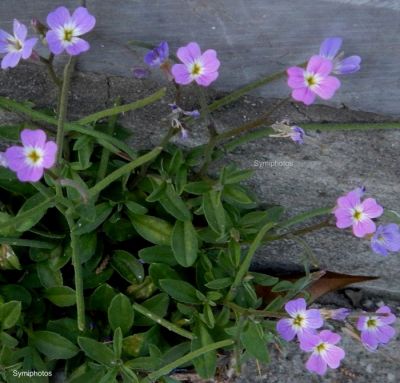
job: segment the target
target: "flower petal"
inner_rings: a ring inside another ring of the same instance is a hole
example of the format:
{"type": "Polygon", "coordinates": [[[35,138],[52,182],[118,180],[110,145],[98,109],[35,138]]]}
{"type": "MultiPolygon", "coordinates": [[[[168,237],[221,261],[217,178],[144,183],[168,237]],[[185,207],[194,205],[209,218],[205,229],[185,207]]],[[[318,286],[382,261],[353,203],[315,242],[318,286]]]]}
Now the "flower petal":
{"type": "Polygon", "coordinates": [[[182,64],[174,64],[172,67],[171,72],[173,76],[176,83],[179,84],[186,85],[192,82],[192,79],[186,65],[182,64]]]}
{"type": "Polygon", "coordinates": [[[95,27],[96,21],[95,17],[88,12],[87,8],[83,7],[78,7],[73,13],[73,14],[71,18],[75,23],[76,28],[78,29],[77,34],[79,36],[84,34],[90,31],[95,27]]]}
{"type": "Polygon", "coordinates": [[[333,59],[337,54],[339,51],[342,44],[342,38],[336,37],[332,37],[325,39],[322,43],[320,47],[320,55],[329,59],[333,59]]]}
{"type": "Polygon", "coordinates": [[[47,169],[53,167],[56,161],[57,147],[56,143],[52,141],[48,141],[45,145],[44,149],[44,153],[42,166],[47,169]]]}
{"type": "Polygon", "coordinates": [[[187,46],[179,48],[177,52],[177,56],[183,63],[187,65],[193,62],[201,56],[201,51],[199,46],[196,42],[192,42],[187,45],[187,46]]]}
{"type": "Polygon", "coordinates": [[[195,79],[196,83],[199,85],[204,86],[208,86],[214,81],[218,78],[219,74],[218,72],[211,72],[213,73],[203,74],[201,75],[195,79]]]}
{"type": "Polygon", "coordinates": [[[290,301],[285,304],[285,309],[288,314],[293,317],[295,317],[299,311],[305,311],[307,306],[306,302],[304,298],[299,298],[290,301]]]}
{"type": "Polygon", "coordinates": [[[387,306],[382,306],[375,312],[380,313],[384,313],[389,315],[385,316],[380,316],[380,321],[386,324],[390,324],[395,322],[396,321],[396,317],[393,313],[392,315],[391,309],[387,306]]]}
{"type": "Polygon", "coordinates": [[[86,40],[76,37],[74,37],[73,42],[73,44],[67,46],[66,49],[67,53],[72,56],[75,56],[87,51],[90,49],[90,45],[86,40]]]}
{"type": "Polygon", "coordinates": [[[38,147],[43,148],[45,147],[46,139],[46,134],[43,130],[39,129],[35,130],[25,129],[21,132],[21,140],[23,145],[26,146],[38,147]]]}
{"type": "Polygon", "coordinates": [[[59,37],[56,32],[55,32],[51,30],[46,33],[46,39],[50,50],[54,55],[58,55],[62,53],[64,51],[64,47],[59,37]]]}
{"type": "Polygon", "coordinates": [[[311,372],[314,372],[320,375],[324,375],[326,373],[327,369],[327,364],[319,355],[313,354],[312,354],[308,360],[306,364],[306,368],[311,372]]]}
{"type": "Polygon", "coordinates": [[[203,53],[201,57],[201,61],[203,62],[204,68],[204,72],[207,73],[212,73],[217,71],[220,66],[220,62],[217,57],[217,53],[216,51],[212,49],[208,49],[203,53]]]}
{"type": "Polygon", "coordinates": [[[341,336],[340,335],[329,330],[324,330],[320,332],[320,338],[325,342],[332,344],[336,344],[341,340],[341,336]]]}
{"type": "Polygon", "coordinates": [[[370,219],[368,218],[363,219],[365,220],[359,221],[355,221],[353,224],[353,232],[355,236],[361,238],[368,234],[371,234],[375,232],[376,226],[374,222],[370,219]]]}
{"type": "Polygon", "coordinates": [[[25,25],[20,23],[17,19],[14,19],[13,24],[13,30],[15,37],[24,42],[27,36],[27,29],[25,25]]]}
{"type": "Polygon", "coordinates": [[[301,350],[308,352],[313,350],[313,349],[320,341],[320,339],[318,335],[311,333],[304,333],[300,340],[300,346],[301,350]]]}
{"type": "Polygon", "coordinates": [[[28,59],[31,57],[32,53],[32,51],[38,40],[37,38],[32,38],[25,41],[22,53],[22,58],[24,59],[28,59]]]}
{"type": "Polygon", "coordinates": [[[375,199],[371,198],[368,198],[362,202],[363,211],[371,218],[376,218],[382,215],[383,213],[383,207],[378,204],[375,199]]]}
{"type": "Polygon", "coordinates": [[[291,319],[283,318],[285,319],[281,319],[277,322],[276,329],[280,336],[287,341],[289,341],[293,340],[296,335],[296,333],[292,325],[292,321],[291,319]]]}
{"type": "Polygon", "coordinates": [[[350,209],[354,208],[358,205],[360,204],[360,194],[354,191],[351,191],[345,196],[338,198],[337,203],[338,206],[344,208],[350,208],[350,209]]]}
{"type": "Polygon", "coordinates": [[[305,316],[306,314],[307,326],[309,328],[316,329],[320,328],[323,324],[323,318],[320,312],[320,310],[316,309],[309,309],[311,310],[307,310],[305,316]]]}
{"type": "Polygon", "coordinates": [[[36,182],[40,180],[42,178],[43,174],[43,169],[42,167],[38,167],[25,165],[24,167],[20,168],[17,172],[17,176],[20,181],[25,182],[36,182]]]}
{"type": "Polygon", "coordinates": [[[70,15],[69,11],[66,7],[62,6],[56,9],[48,14],[47,19],[47,23],[51,29],[56,29],[70,21],[70,15]]]}
{"type": "Polygon", "coordinates": [[[307,85],[305,85],[304,72],[305,72],[303,68],[297,67],[292,67],[287,69],[288,79],[288,86],[292,88],[292,89],[303,88],[307,85]]]}
{"type": "Polygon", "coordinates": [[[386,325],[382,326],[380,326],[377,330],[377,336],[379,340],[379,342],[385,344],[389,342],[394,336],[395,334],[395,330],[393,327],[386,325]]]}
{"type": "Polygon", "coordinates": [[[383,256],[387,256],[388,255],[388,251],[385,246],[382,245],[379,241],[375,240],[374,241],[375,237],[374,236],[371,240],[371,249],[376,253],[383,256]]]}
{"type": "Polygon", "coordinates": [[[22,53],[20,52],[10,52],[4,56],[1,63],[1,67],[2,69],[13,68],[17,66],[22,56],[22,53]]]}
{"type": "Polygon", "coordinates": [[[343,349],[339,347],[334,345],[330,345],[323,357],[326,362],[330,368],[335,369],[339,367],[341,361],[345,356],[345,352],[343,349]]]}
{"type": "Polygon", "coordinates": [[[335,65],[334,72],[340,74],[349,74],[354,73],[360,70],[361,58],[362,57],[354,55],[346,58],[341,61],[335,65]]]}
{"type": "Polygon", "coordinates": [[[336,226],[341,229],[347,228],[353,225],[353,217],[351,213],[351,210],[347,208],[337,208],[334,212],[336,219],[336,226]]]}
{"type": "Polygon", "coordinates": [[[310,105],[314,102],[316,97],[315,93],[311,91],[308,87],[303,87],[305,88],[300,88],[292,90],[292,96],[296,101],[300,101],[304,103],[306,105],[310,105]]]}
{"type": "Polygon", "coordinates": [[[339,88],[341,84],[339,79],[335,77],[331,76],[329,76],[323,79],[322,79],[318,86],[317,86],[312,90],[320,97],[325,100],[332,98],[337,89],[339,88]]]}
{"type": "Polygon", "coordinates": [[[316,55],[315,55],[310,58],[310,59],[307,65],[307,72],[318,74],[324,77],[328,76],[331,72],[333,68],[333,65],[331,61],[320,56],[316,55]]]}
{"type": "Polygon", "coordinates": [[[371,350],[375,350],[377,347],[379,343],[376,331],[371,331],[365,330],[361,332],[361,340],[364,345],[369,349],[371,350]]]}
{"type": "Polygon", "coordinates": [[[20,169],[24,166],[25,166],[25,158],[24,149],[23,147],[15,146],[10,146],[5,152],[5,157],[9,168],[14,171],[18,171],[20,169]]]}

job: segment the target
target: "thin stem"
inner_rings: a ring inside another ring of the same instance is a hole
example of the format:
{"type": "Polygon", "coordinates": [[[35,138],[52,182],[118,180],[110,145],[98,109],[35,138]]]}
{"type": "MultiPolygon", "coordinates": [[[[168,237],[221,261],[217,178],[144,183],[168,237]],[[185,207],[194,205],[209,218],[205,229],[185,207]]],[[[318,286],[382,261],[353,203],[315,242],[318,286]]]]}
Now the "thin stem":
{"type": "Polygon", "coordinates": [[[194,351],[193,351],[156,371],[148,375],[149,376],[142,381],[143,382],[149,383],[169,374],[173,370],[178,367],[186,363],[191,362],[196,358],[211,351],[230,346],[234,344],[234,341],[231,339],[223,340],[223,341],[216,342],[200,348],[194,351]]]}
{"type": "Polygon", "coordinates": [[[143,306],[136,303],[133,303],[133,308],[140,313],[160,325],[168,329],[168,330],[188,339],[192,340],[196,338],[195,337],[192,333],[181,328],[166,320],[149,310],[143,306]]]}
{"type": "Polygon", "coordinates": [[[45,65],[52,80],[57,87],[61,90],[62,86],[62,81],[55,72],[53,64],[54,56],[55,55],[51,54],[50,53],[49,58],[44,58],[46,57],[39,56],[40,62],[41,62],[45,65]]]}
{"type": "Polygon", "coordinates": [[[212,119],[207,101],[206,90],[201,87],[198,88],[199,97],[199,101],[201,108],[201,116],[205,119],[208,131],[211,138],[212,138],[218,135],[217,131],[216,131],[214,123],[212,119]]]}
{"type": "Polygon", "coordinates": [[[77,320],[78,328],[81,332],[85,330],[85,307],[83,290],[83,286],[82,267],[79,255],[78,237],[75,232],[75,223],[72,217],[67,212],[66,217],[70,230],[70,236],[72,252],[72,261],[74,269],[75,292],[76,296],[77,316],[77,320]]]}

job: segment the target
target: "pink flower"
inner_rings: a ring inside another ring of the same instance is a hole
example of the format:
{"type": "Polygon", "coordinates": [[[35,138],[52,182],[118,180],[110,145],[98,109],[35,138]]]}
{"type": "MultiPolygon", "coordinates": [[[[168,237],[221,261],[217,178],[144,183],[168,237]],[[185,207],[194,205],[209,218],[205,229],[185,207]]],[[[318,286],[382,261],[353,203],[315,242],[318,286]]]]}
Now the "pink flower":
{"type": "Polygon", "coordinates": [[[345,356],[344,350],[336,345],[340,340],[341,336],[328,330],[324,330],[317,334],[312,335],[302,338],[300,345],[301,349],[307,352],[313,352],[306,363],[306,367],[310,372],[314,372],[320,375],[325,375],[328,366],[333,369],[335,369],[339,367],[341,361],[345,356]]]}
{"type": "Polygon", "coordinates": [[[74,56],[87,51],[91,48],[89,44],[86,40],[80,38],[80,36],[89,32],[94,28],[96,21],[95,17],[91,15],[85,7],[78,7],[71,16],[69,10],[65,7],[60,7],[47,15],[47,23],[51,29],[46,34],[46,38],[51,52],[56,55],[60,54],[65,50],[69,55],[74,56]]]}
{"type": "Polygon", "coordinates": [[[329,75],[334,67],[331,60],[316,55],[311,57],[307,65],[307,69],[299,67],[292,67],[287,70],[288,76],[288,86],[293,89],[292,94],[293,99],[303,102],[306,105],[310,105],[315,101],[316,95],[326,100],[332,98],[337,89],[340,87],[340,81],[335,77],[329,75]]]}
{"type": "Polygon", "coordinates": [[[6,150],[5,155],[8,166],[11,170],[16,172],[19,180],[23,182],[36,182],[40,180],[43,175],[44,169],[49,169],[54,165],[56,158],[57,146],[55,142],[51,141],[46,141],[47,137],[43,130],[34,130],[24,129],[21,133],[21,140],[24,147],[16,146],[12,146],[6,150]]]}
{"type": "Polygon", "coordinates": [[[337,200],[337,206],[334,211],[336,219],[336,226],[339,228],[347,228],[352,226],[354,235],[358,237],[364,237],[365,235],[374,233],[376,229],[375,223],[371,219],[376,218],[383,214],[383,208],[372,198],[368,198],[361,202],[360,193],[355,190],[350,192],[346,195],[341,197],[337,200]]]}
{"type": "Polygon", "coordinates": [[[25,25],[18,22],[18,20],[14,19],[13,26],[13,35],[11,35],[4,30],[0,30],[0,53],[6,53],[1,63],[1,68],[3,69],[12,68],[16,67],[21,59],[29,59],[32,54],[33,48],[37,42],[38,38],[33,38],[27,39],[27,29],[25,25]]]}
{"type": "Polygon", "coordinates": [[[172,68],[172,74],[176,83],[178,84],[185,85],[189,84],[194,80],[198,85],[205,86],[209,86],[212,82],[216,80],[219,74],[218,69],[220,65],[220,61],[218,60],[216,51],[211,49],[207,50],[202,54],[199,45],[195,42],[191,42],[187,46],[179,48],[177,52],[177,56],[181,60],[183,64],[175,64],[172,68]]]}
{"type": "Polygon", "coordinates": [[[280,319],[277,323],[276,328],[281,337],[287,341],[292,341],[297,334],[298,339],[313,333],[323,325],[323,319],[319,310],[315,309],[306,310],[306,301],[302,298],[289,301],[285,305],[285,309],[291,318],[280,319]]]}
{"type": "Polygon", "coordinates": [[[396,318],[394,314],[391,313],[391,309],[387,306],[383,306],[377,310],[376,313],[383,314],[388,314],[386,315],[361,315],[358,320],[356,325],[357,329],[361,332],[361,340],[363,344],[367,349],[371,351],[376,350],[379,344],[385,344],[389,342],[391,338],[393,338],[395,334],[394,328],[389,325],[395,322],[396,318]]]}

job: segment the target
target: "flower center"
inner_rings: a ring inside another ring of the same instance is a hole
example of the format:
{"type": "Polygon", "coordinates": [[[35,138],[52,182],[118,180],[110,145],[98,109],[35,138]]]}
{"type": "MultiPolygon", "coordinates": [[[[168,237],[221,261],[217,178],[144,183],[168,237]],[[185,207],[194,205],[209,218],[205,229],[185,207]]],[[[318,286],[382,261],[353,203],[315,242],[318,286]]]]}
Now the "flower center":
{"type": "Polygon", "coordinates": [[[304,317],[303,317],[299,314],[294,318],[293,325],[295,326],[302,327],[304,324],[304,319],[305,321],[304,317]]]}
{"type": "Polygon", "coordinates": [[[10,43],[9,49],[11,48],[12,51],[18,52],[22,50],[23,48],[23,43],[18,39],[14,37],[8,39],[9,45],[10,43]]]}
{"type": "Polygon", "coordinates": [[[318,344],[315,348],[315,349],[318,353],[322,353],[322,352],[326,351],[327,348],[325,343],[322,343],[318,344]]]}
{"type": "Polygon", "coordinates": [[[69,42],[71,42],[73,37],[73,30],[71,29],[64,29],[64,41],[69,42]]]}
{"type": "Polygon", "coordinates": [[[358,208],[356,208],[355,210],[354,208],[353,215],[353,219],[356,221],[362,221],[362,220],[364,216],[363,211],[358,208]]]}
{"type": "Polygon", "coordinates": [[[385,244],[386,240],[385,242],[385,239],[383,235],[378,235],[377,241],[381,244],[385,244]]]}
{"type": "Polygon", "coordinates": [[[28,148],[25,153],[27,163],[32,166],[40,166],[42,162],[43,158],[43,152],[38,148],[28,148]]]}
{"type": "Polygon", "coordinates": [[[306,86],[311,88],[318,85],[320,81],[319,76],[316,75],[311,73],[306,73],[304,76],[306,86]]]}
{"type": "Polygon", "coordinates": [[[366,326],[369,328],[373,328],[377,327],[377,320],[373,318],[369,318],[366,323],[366,326]]]}
{"type": "Polygon", "coordinates": [[[196,77],[202,74],[203,70],[203,68],[198,62],[194,62],[192,66],[190,72],[192,76],[196,77]]]}

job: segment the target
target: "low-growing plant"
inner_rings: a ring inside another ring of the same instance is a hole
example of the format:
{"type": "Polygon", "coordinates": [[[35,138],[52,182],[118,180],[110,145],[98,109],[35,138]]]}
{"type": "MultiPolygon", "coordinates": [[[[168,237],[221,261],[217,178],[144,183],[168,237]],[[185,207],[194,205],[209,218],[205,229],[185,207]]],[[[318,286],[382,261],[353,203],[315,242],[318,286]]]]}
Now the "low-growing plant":
{"type": "MultiPolygon", "coordinates": [[[[1,194],[0,219],[0,375],[5,382],[19,382],[26,377],[31,381],[45,382],[57,371],[62,373],[66,382],[175,382],[170,374],[178,368],[193,368],[202,379],[210,379],[225,370],[231,377],[249,357],[268,363],[271,346],[298,338],[302,351],[311,352],[306,368],[321,375],[329,368],[337,368],[345,352],[337,345],[341,335],[321,329],[325,320],[342,321],[350,334],[372,350],[393,337],[394,316],[386,305],[373,314],[352,312],[346,309],[306,309],[317,296],[310,289],[325,273],[312,270],[313,260],[308,251],[304,259],[305,276],[291,281],[252,271],[250,267],[254,255],[261,245],[289,238],[302,242],[300,235],[333,225],[331,217],[335,217],[338,229],[352,227],[355,236],[370,240],[372,249],[379,254],[400,250],[400,232],[396,223],[375,227],[374,219],[383,215],[383,209],[372,197],[362,200],[365,190],[358,188],[339,198],[335,206],[320,208],[295,216],[285,213],[283,207],[261,204],[242,183],[252,177],[252,171],[240,169],[233,165],[223,165],[210,176],[209,165],[244,142],[264,136],[293,140],[295,146],[308,140],[304,130],[285,121],[270,121],[271,112],[288,99],[276,104],[260,118],[231,130],[217,131],[211,112],[238,99],[249,91],[284,77],[287,71],[265,77],[212,102],[208,101],[206,89],[218,76],[220,62],[215,51],[210,49],[202,53],[198,44],[193,42],[178,49],[176,56],[171,55],[165,41],[144,56],[148,67],[161,69],[166,78],[166,85],[176,90],[168,118],[169,128],[160,144],[151,150],[139,151],[125,144],[129,134],[118,122],[118,115],[152,105],[167,97],[165,87],[145,98],[125,104],[116,99],[114,106],[74,121],[67,121],[68,97],[71,76],[77,56],[89,50],[89,43],[80,37],[93,29],[96,21],[86,8],[79,7],[72,14],[61,6],[47,16],[47,27],[35,19],[33,26],[50,54],[45,58],[34,51],[38,38],[27,39],[27,27],[15,20],[13,35],[0,30],[0,51],[4,53],[2,69],[15,67],[21,59],[34,59],[46,65],[59,93],[57,112],[40,110],[31,104],[0,97],[0,107],[24,116],[26,122],[19,126],[2,126],[0,132],[3,141],[21,141],[23,146],[11,145],[1,154],[0,181],[1,194]],[[209,143],[190,149],[169,142],[174,135],[186,139],[192,127],[201,123],[207,124],[209,143]],[[199,111],[186,111],[181,108],[182,87],[193,82],[199,95],[199,111]],[[69,58],[61,78],[53,66],[54,58],[65,51],[69,58]]],[[[324,41],[320,52],[305,64],[287,69],[293,99],[309,105],[318,97],[330,99],[341,84],[336,75],[359,71],[361,60],[357,55],[341,60],[339,53],[341,39],[331,38],[324,41]]],[[[147,76],[149,69],[135,68],[136,77],[147,76]]],[[[398,222],[398,215],[388,211],[387,216],[398,222]]],[[[146,48],[147,44],[132,42],[146,48]]]]}

